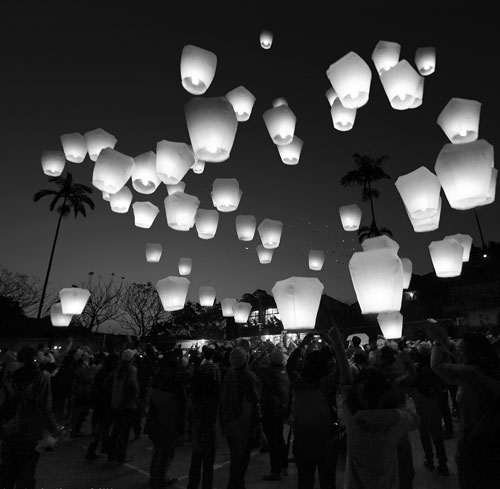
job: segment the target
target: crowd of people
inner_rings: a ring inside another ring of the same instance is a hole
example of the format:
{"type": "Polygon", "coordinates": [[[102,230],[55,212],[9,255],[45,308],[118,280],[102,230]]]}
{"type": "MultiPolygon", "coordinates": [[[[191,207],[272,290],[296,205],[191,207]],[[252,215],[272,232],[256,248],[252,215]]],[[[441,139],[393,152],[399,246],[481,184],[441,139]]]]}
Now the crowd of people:
{"type": "Polygon", "coordinates": [[[412,489],[415,470],[409,432],[418,429],[425,458],[425,469],[445,477],[450,474],[450,460],[455,458],[460,489],[491,489],[500,487],[500,360],[498,342],[480,333],[467,333],[458,341],[449,340],[442,325],[430,321],[427,341],[388,341],[380,337],[374,343],[363,345],[357,335],[346,345],[336,327],[324,333],[311,332],[298,344],[240,341],[209,344],[184,351],[178,346],[162,352],[149,343],[143,350],[132,343],[119,351],[93,352],[87,347],[74,347],[70,338],[59,350],[51,350],[44,345],[23,347],[17,352],[6,348],[0,358],[1,373],[0,420],[1,425],[0,488],[35,488],[35,470],[41,449],[51,450],[63,433],[87,442],[86,458],[90,461],[102,456],[117,464],[128,463],[127,450],[130,437],[148,436],[152,443],[149,485],[153,489],[172,486],[177,480],[169,476],[177,448],[188,441],[192,447],[187,489],[212,489],[217,439],[222,434],[229,448],[230,462],[227,489],[244,489],[251,450],[257,448],[269,454],[269,472],[261,477],[272,482],[287,477],[289,460],[296,464],[298,489],[313,489],[317,472],[320,489],[335,489],[338,457],[345,457],[345,488],[350,489],[412,489]],[[454,417],[459,427],[457,453],[448,454],[443,440],[453,435],[454,417]],[[86,419],[90,422],[90,433],[81,432],[86,419]]]}

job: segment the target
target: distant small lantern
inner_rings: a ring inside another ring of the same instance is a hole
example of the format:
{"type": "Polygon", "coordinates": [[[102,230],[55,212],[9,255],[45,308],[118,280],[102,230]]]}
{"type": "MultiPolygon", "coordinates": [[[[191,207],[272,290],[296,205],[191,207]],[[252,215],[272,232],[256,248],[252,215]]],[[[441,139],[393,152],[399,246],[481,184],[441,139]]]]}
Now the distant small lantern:
{"type": "Polygon", "coordinates": [[[454,239],[460,244],[461,244],[464,250],[462,260],[464,262],[468,262],[470,258],[470,253],[472,245],[473,239],[470,235],[464,234],[457,234],[453,235],[445,236],[445,239],[454,239]]]}
{"type": "Polygon", "coordinates": [[[180,258],[178,264],[179,274],[183,276],[185,276],[190,275],[190,274],[192,270],[192,259],[190,258],[180,258]]]}
{"type": "Polygon", "coordinates": [[[134,216],[135,226],[142,228],[149,229],[152,225],[156,217],[159,212],[159,208],[155,205],[148,201],[144,202],[136,202],[132,205],[134,216]]]}
{"type": "Polygon", "coordinates": [[[181,56],[180,69],[182,85],[188,92],[194,95],[199,95],[204,94],[214,79],[217,63],[217,57],[213,52],[191,45],[187,45],[183,48],[181,56]]]}
{"type": "Polygon", "coordinates": [[[397,110],[403,110],[410,109],[418,98],[422,99],[423,89],[423,79],[411,65],[405,60],[401,60],[398,64],[389,70],[381,74],[380,77],[383,87],[392,107],[397,110]]]}
{"type": "Polygon", "coordinates": [[[325,95],[331,107],[335,101],[338,97],[333,87],[330,87],[325,93],[325,95]]]}
{"type": "Polygon", "coordinates": [[[426,76],[433,74],[435,72],[436,62],[436,49],[433,47],[423,47],[417,49],[415,55],[415,63],[418,70],[421,75],[426,76]]]}
{"type": "Polygon", "coordinates": [[[186,186],[185,182],[182,182],[182,181],[177,184],[166,184],[167,192],[169,196],[177,192],[185,193],[184,192],[186,186]]]}
{"type": "Polygon", "coordinates": [[[201,160],[197,159],[196,160],[192,167],[191,168],[194,174],[201,174],[204,172],[205,166],[205,162],[201,160]]]}
{"type": "Polygon", "coordinates": [[[350,52],[329,66],[326,74],[344,107],[352,109],[356,109],[365,105],[368,101],[372,74],[369,66],[356,52],[350,52]]]}
{"type": "Polygon", "coordinates": [[[157,263],[160,261],[162,253],[162,245],[159,243],[147,243],[146,246],[146,259],[148,263],[157,263]]]}
{"type": "Polygon", "coordinates": [[[401,260],[403,268],[404,276],[403,285],[403,289],[408,289],[409,286],[411,281],[412,275],[413,266],[411,260],[407,258],[401,258],[401,260]]]}
{"type": "Polygon", "coordinates": [[[47,150],[42,152],[41,159],[41,163],[44,174],[52,177],[56,177],[61,175],[63,171],[65,166],[66,160],[64,153],[60,151],[54,150],[47,150]]]}
{"type": "Polygon", "coordinates": [[[127,213],[130,207],[133,197],[132,193],[128,187],[124,186],[122,189],[115,194],[112,194],[109,199],[110,205],[111,210],[116,213],[127,213]]]}
{"type": "Polygon", "coordinates": [[[462,245],[456,240],[452,238],[447,238],[440,241],[434,241],[430,243],[429,247],[432,263],[437,277],[456,277],[461,274],[463,261],[464,249],[462,245]]]}
{"type": "Polygon", "coordinates": [[[74,287],[64,288],[59,291],[59,296],[61,305],[62,313],[65,314],[77,315],[82,313],[90,297],[91,293],[86,289],[74,287]]]}
{"type": "Polygon", "coordinates": [[[235,220],[235,222],[238,239],[242,241],[249,241],[253,240],[256,228],[256,220],[255,216],[251,215],[238,215],[235,220]]]}
{"type": "Polygon", "coordinates": [[[401,46],[398,42],[385,41],[381,40],[376,45],[372,54],[372,60],[379,75],[384,72],[389,70],[395,66],[399,61],[401,46]]]}
{"type": "Polygon", "coordinates": [[[238,180],[234,178],[218,178],[214,180],[211,195],[214,206],[221,212],[231,212],[237,210],[243,192],[240,190],[238,180]]]}
{"type": "Polygon", "coordinates": [[[196,157],[204,161],[217,163],[228,159],[233,146],[238,124],[236,114],[230,102],[224,97],[216,97],[214,98],[194,98],[185,105],[185,114],[187,126],[192,146],[196,157]]]}
{"type": "Polygon", "coordinates": [[[385,339],[399,339],[402,337],[403,323],[403,315],[399,312],[385,312],[377,315],[377,320],[379,324],[380,328],[385,339]]]}
{"type": "Polygon", "coordinates": [[[104,130],[100,128],[94,130],[86,132],[84,135],[85,141],[86,141],[87,149],[90,159],[95,162],[103,149],[108,148],[114,149],[117,142],[116,137],[104,130]]]}
{"type": "Polygon", "coordinates": [[[311,270],[318,271],[322,269],[325,259],[325,254],[323,250],[316,250],[312,249],[310,250],[309,251],[308,257],[309,269],[311,270]]]}
{"type": "Polygon", "coordinates": [[[345,132],[351,130],[354,124],[356,116],[357,110],[344,107],[339,99],[336,99],[333,104],[331,108],[331,116],[334,128],[339,131],[345,132]]]}
{"type": "Polygon", "coordinates": [[[176,192],[164,199],[165,208],[168,226],[174,230],[183,231],[187,231],[193,227],[195,223],[195,216],[200,203],[199,199],[195,196],[180,192],[176,192]]]}
{"type": "Polygon", "coordinates": [[[216,291],[214,287],[210,286],[200,286],[199,289],[199,302],[201,306],[206,307],[210,307],[214,305],[214,303],[216,296],[216,291]]]}
{"type": "Polygon", "coordinates": [[[62,311],[62,306],[60,302],[59,302],[52,305],[50,309],[50,314],[52,326],[57,327],[64,327],[68,326],[71,322],[73,315],[71,314],[64,314],[62,311]]]}
{"type": "Polygon", "coordinates": [[[195,218],[195,223],[199,239],[212,239],[215,235],[217,230],[219,219],[219,213],[215,210],[210,210],[202,209],[198,208],[195,218]]]}
{"type": "Polygon", "coordinates": [[[236,114],[238,122],[243,122],[247,121],[250,117],[256,98],[249,90],[242,86],[240,86],[228,92],[225,96],[231,104],[236,114]]]}
{"type": "Polygon", "coordinates": [[[194,154],[187,144],[163,140],[157,143],[156,164],[156,172],[159,179],[166,184],[178,184],[195,162],[194,154]]]}
{"type": "Polygon", "coordinates": [[[157,174],[156,167],[156,156],[154,152],[149,151],[134,158],[135,165],[131,177],[133,188],[139,193],[148,195],[153,193],[158,187],[161,181],[157,174]]]}
{"type": "Polygon", "coordinates": [[[481,105],[479,101],[457,98],[452,98],[442,110],[437,119],[437,123],[442,129],[450,141],[455,144],[468,143],[475,141],[478,137],[480,117],[481,105]]]}
{"type": "Polygon", "coordinates": [[[285,145],[281,145],[277,146],[281,158],[283,163],[287,165],[298,165],[303,145],[303,141],[298,137],[294,135],[291,143],[285,145]]]}
{"type": "Polygon", "coordinates": [[[459,144],[445,144],[439,154],[434,168],[451,207],[460,210],[470,209],[485,204],[489,197],[494,161],[493,146],[483,139],[469,143],[459,144]]]}
{"type": "Polygon", "coordinates": [[[234,318],[235,323],[240,324],[245,324],[248,320],[250,313],[252,309],[252,305],[249,303],[240,301],[236,301],[232,306],[234,318]]]}
{"type": "Polygon", "coordinates": [[[360,224],[362,215],[362,211],[357,204],[352,204],[339,207],[339,212],[343,228],[346,231],[358,231],[360,224]]]}
{"type": "Polygon", "coordinates": [[[259,224],[258,229],[262,244],[265,248],[270,249],[274,249],[279,247],[280,242],[282,233],[283,225],[282,221],[269,219],[266,218],[259,224]]]}
{"type": "Polygon", "coordinates": [[[105,191],[111,194],[115,194],[125,185],[131,176],[134,168],[134,160],[130,157],[110,148],[105,148],[100,153],[94,166],[92,180],[92,184],[101,191],[105,191]]]}
{"type": "Polygon", "coordinates": [[[221,300],[222,317],[234,317],[234,313],[233,310],[232,305],[238,301],[234,298],[226,298],[221,300]]]}
{"type": "Polygon", "coordinates": [[[267,30],[262,30],[260,34],[260,43],[262,48],[267,50],[271,48],[273,41],[273,35],[271,31],[267,30]]]}
{"type": "Polygon", "coordinates": [[[168,276],[168,277],[158,281],[155,286],[165,311],[174,311],[183,309],[184,307],[189,287],[190,281],[183,277],[168,276]]]}
{"type": "Polygon", "coordinates": [[[270,136],[273,141],[276,145],[285,145],[292,142],[295,130],[296,122],[296,117],[292,110],[287,105],[283,104],[268,110],[264,112],[263,117],[270,136]]]}
{"type": "Polygon", "coordinates": [[[79,133],[70,133],[68,134],[64,134],[59,137],[61,141],[66,160],[75,163],[82,163],[84,160],[87,153],[87,147],[86,142],[84,136],[79,133]]]}
{"type": "Polygon", "coordinates": [[[110,201],[110,197],[111,197],[109,193],[104,191],[102,191],[102,196],[103,200],[108,202],[110,201]]]}
{"type": "Polygon", "coordinates": [[[256,246],[256,249],[259,261],[262,264],[267,264],[271,263],[273,257],[274,249],[267,249],[261,244],[260,244],[256,246]]]}
{"type": "Polygon", "coordinates": [[[442,200],[439,196],[438,209],[437,213],[433,216],[429,218],[421,219],[416,219],[411,216],[408,210],[405,206],[405,208],[411,223],[415,232],[419,233],[424,232],[428,232],[436,230],[439,228],[440,218],[441,212],[442,200]]]}
{"type": "Polygon", "coordinates": [[[314,329],[321,298],[324,288],[323,284],[316,278],[302,277],[291,277],[285,280],[277,281],[272,289],[272,293],[276,303],[283,326],[285,330],[310,329],[314,329]]]}

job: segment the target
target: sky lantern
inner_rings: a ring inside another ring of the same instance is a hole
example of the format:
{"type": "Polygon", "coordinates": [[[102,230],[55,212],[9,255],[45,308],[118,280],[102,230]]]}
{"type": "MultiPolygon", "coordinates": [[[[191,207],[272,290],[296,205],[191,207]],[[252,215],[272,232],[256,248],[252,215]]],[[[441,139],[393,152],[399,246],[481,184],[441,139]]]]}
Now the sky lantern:
{"type": "Polygon", "coordinates": [[[216,210],[210,209],[212,210],[202,209],[198,208],[195,217],[195,223],[199,239],[212,239],[215,235],[217,230],[219,219],[219,214],[216,210]]]}
{"type": "Polygon", "coordinates": [[[292,110],[285,103],[272,108],[264,112],[263,117],[270,136],[273,141],[276,145],[285,145],[292,142],[295,130],[296,122],[296,117],[292,110]]]}
{"type": "Polygon", "coordinates": [[[86,305],[91,294],[87,289],[80,288],[74,287],[64,288],[59,291],[59,295],[61,306],[62,313],[65,314],[77,315],[82,313],[86,305]]]}
{"type": "Polygon", "coordinates": [[[204,172],[205,166],[205,162],[201,160],[197,159],[196,160],[192,167],[191,166],[192,171],[196,174],[201,174],[204,172]]]}
{"type": "Polygon", "coordinates": [[[145,194],[152,194],[158,187],[161,181],[156,172],[156,156],[154,152],[149,151],[134,158],[135,165],[131,177],[133,187],[138,193],[145,194]]]}
{"type": "Polygon", "coordinates": [[[200,305],[206,307],[210,307],[214,305],[214,303],[216,296],[216,291],[214,287],[210,286],[200,286],[199,289],[199,301],[200,305]]]}
{"type": "Polygon", "coordinates": [[[385,339],[399,339],[402,337],[403,323],[403,317],[401,313],[397,311],[393,312],[385,312],[377,314],[377,320],[379,324],[380,328],[385,339]]]}
{"type": "Polygon", "coordinates": [[[438,210],[436,214],[428,218],[422,219],[416,219],[411,216],[407,208],[405,207],[407,213],[414,230],[414,232],[420,233],[423,232],[428,232],[436,230],[439,228],[442,200],[439,196],[438,205],[438,210]]]}
{"type": "Polygon", "coordinates": [[[92,184],[101,191],[105,191],[112,195],[118,192],[127,182],[131,176],[135,164],[133,158],[123,154],[111,148],[105,148],[100,153],[94,166],[92,180],[92,184]]]}
{"type": "Polygon", "coordinates": [[[168,276],[168,277],[158,281],[155,286],[165,311],[174,311],[183,309],[184,307],[189,287],[190,281],[183,277],[168,276]]]}
{"type": "Polygon", "coordinates": [[[104,191],[102,191],[102,196],[103,200],[108,202],[110,201],[110,197],[111,197],[109,193],[104,191]]]}
{"type": "Polygon", "coordinates": [[[79,133],[70,133],[68,134],[64,134],[59,137],[61,141],[66,160],[73,163],[82,163],[84,160],[87,153],[87,147],[86,142],[84,136],[79,133]]]}
{"type": "Polygon", "coordinates": [[[256,98],[249,90],[242,86],[240,86],[228,92],[225,96],[231,104],[236,114],[238,122],[243,122],[247,121],[250,117],[256,98]]]}
{"type": "Polygon", "coordinates": [[[490,191],[494,158],[493,146],[483,139],[469,143],[459,144],[445,144],[439,154],[434,168],[451,207],[460,211],[487,204],[490,191]]]}
{"type": "Polygon", "coordinates": [[[95,162],[103,149],[108,148],[114,149],[117,142],[116,137],[101,128],[97,128],[99,129],[92,130],[85,133],[84,136],[86,143],[88,153],[91,160],[95,162]]]}
{"type": "Polygon", "coordinates": [[[195,162],[194,154],[187,144],[163,140],[157,143],[156,166],[156,172],[159,179],[166,184],[178,184],[195,162]]]}
{"type": "Polygon", "coordinates": [[[228,159],[233,145],[238,125],[236,114],[230,102],[224,97],[216,97],[214,98],[194,98],[185,105],[185,116],[190,139],[194,152],[197,158],[207,162],[221,162],[228,159]]]}
{"type": "Polygon", "coordinates": [[[274,251],[274,249],[267,249],[261,244],[260,244],[256,246],[257,256],[258,254],[259,262],[262,264],[267,264],[271,263],[274,251]]]}
{"type": "Polygon", "coordinates": [[[200,203],[199,199],[195,196],[180,192],[176,192],[165,198],[164,202],[168,226],[174,230],[183,231],[187,231],[193,227],[195,223],[195,216],[200,203]]]}
{"type": "Polygon", "coordinates": [[[330,87],[325,93],[325,95],[331,107],[335,101],[338,97],[333,87],[330,87]]]}
{"type": "Polygon", "coordinates": [[[318,271],[322,269],[325,259],[325,254],[323,250],[318,250],[310,249],[308,255],[308,261],[310,270],[318,271]]]}
{"type": "Polygon", "coordinates": [[[291,277],[285,280],[277,281],[272,289],[272,293],[276,303],[283,326],[285,330],[310,329],[314,329],[318,310],[321,298],[324,288],[323,284],[316,278],[302,277],[291,277]]]}
{"type": "Polygon", "coordinates": [[[283,223],[278,220],[266,219],[261,222],[257,228],[261,239],[262,245],[267,249],[274,249],[279,247],[283,227],[283,223]]]}
{"type": "Polygon", "coordinates": [[[199,95],[204,94],[212,82],[215,74],[217,63],[217,56],[212,52],[196,46],[190,45],[185,45],[182,51],[181,57],[180,68],[182,86],[190,93],[194,95],[199,95]]]}
{"type": "Polygon", "coordinates": [[[245,324],[248,320],[252,307],[250,303],[239,301],[235,301],[232,305],[234,319],[235,323],[240,324],[245,324]]]}
{"type": "Polygon", "coordinates": [[[432,263],[437,277],[456,277],[461,275],[464,252],[464,248],[456,239],[450,238],[446,238],[440,241],[434,241],[430,243],[429,247],[432,263]]]}
{"type": "Polygon", "coordinates": [[[234,317],[234,313],[233,310],[232,305],[238,301],[234,298],[223,298],[221,302],[222,316],[225,317],[234,317]]]}
{"type": "Polygon", "coordinates": [[[433,47],[421,47],[416,50],[415,57],[415,64],[418,70],[421,75],[426,76],[433,74],[435,72],[436,62],[436,49],[433,47]]]}
{"type": "Polygon", "coordinates": [[[213,189],[211,193],[213,204],[220,212],[231,212],[237,209],[243,192],[239,188],[239,183],[237,179],[233,178],[216,178],[213,183],[213,189]]]}
{"type": "Polygon", "coordinates": [[[358,231],[360,224],[362,215],[362,211],[357,204],[351,204],[349,205],[342,206],[339,208],[339,212],[343,228],[346,231],[358,231]]]}
{"type": "Polygon", "coordinates": [[[52,177],[56,177],[61,175],[63,171],[65,166],[66,160],[64,153],[60,151],[56,150],[46,150],[42,152],[41,159],[41,163],[44,174],[52,177]]]}
{"type": "Polygon", "coordinates": [[[152,263],[157,263],[160,261],[162,253],[162,245],[159,243],[147,243],[146,246],[146,258],[147,262],[152,263]]]}
{"type": "Polygon", "coordinates": [[[339,99],[336,99],[331,107],[331,116],[334,128],[339,131],[345,132],[351,130],[354,124],[356,116],[356,109],[353,109],[344,107],[339,99]]]}
{"type": "Polygon", "coordinates": [[[473,239],[470,235],[466,234],[457,234],[453,235],[445,236],[444,240],[445,239],[454,239],[461,244],[464,250],[462,260],[464,262],[468,262],[470,257],[470,253],[472,245],[473,239]]]}
{"type": "Polygon", "coordinates": [[[178,264],[179,274],[183,276],[190,275],[190,274],[192,270],[192,259],[190,258],[181,257],[179,260],[178,264]]]}
{"type": "Polygon", "coordinates": [[[437,176],[425,167],[422,166],[412,172],[405,175],[400,176],[395,183],[397,189],[407,210],[414,219],[423,219],[431,217],[438,212],[441,185],[437,176]]]}
{"type": "Polygon", "coordinates": [[[262,48],[267,50],[271,48],[273,41],[273,34],[271,31],[267,30],[262,30],[260,34],[260,44],[262,48]]]}
{"type": "Polygon", "coordinates": [[[412,108],[416,101],[421,100],[423,95],[423,86],[422,81],[423,79],[407,60],[401,60],[398,64],[389,70],[382,73],[380,76],[381,81],[392,108],[399,110],[404,110],[412,108]]]}
{"type": "Polygon", "coordinates": [[[401,45],[397,42],[385,41],[381,40],[376,45],[372,54],[372,60],[379,75],[384,72],[394,67],[399,62],[399,58],[401,49],[401,45]]]}
{"type": "Polygon", "coordinates": [[[403,268],[404,276],[403,285],[403,289],[408,289],[412,276],[412,270],[413,268],[411,260],[407,258],[401,258],[401,260],[403,268]]]}
{"type": "Polygon", "coordinates": [[[286,145],[281,145],[277,146],[281,158],[283,163],[287,165],[298,165],[303,145],[303,141],[298,137],[294,135],[292,140],[293,141],[286,145]]]}
{"type": "Polygon", "coordinates": [[[370,251],[384,249],[388,249],[394,251],[396,254],[399,250],[399,244],[388,236],[386,235],[381,235],[374,237],[365,239],[361,244],[363,251],[370,251]]]}
{"type": "Polygon", "coordinates": [[[155,205],[148,201],[143,202],[136,202],[132,205],[134,216],[135,226],[148,229],[151,227],[156,217],[159,212],[159,208],[155,205]]]}
{"type": "Polygon", "coordinates": [[[169,196],[173,194],[174,193],[179,192],[184,193],[185,187],[186,186],[185,182],[182,181],[177,184],[166,184],[167,192],[169,196]]]}
{"type": "Polygon", "coordinates": [[[239,215],[235,217],[235,222],[238,239],[242,241],[249,241],[253,240],[256,228],[256,219],[254,215],[239,215]]]}
{"type": "Polygon", "coordinates": [[[109,201],[111,210],[116,213],[127,213],[131,204],[133,197],[132,193],[128,187],[124,186],[115,194],[110,195],[109,201]]]}
{"type": "Polygon", "coordinates": [[[60,302],[53,304],[50,309],[50,314],[52,326],[57,327],[65,327],[69,325],[73,316],[72,314],[64,314],[62,311],[62,306],[60,302]]]}
{"type": "Polygon", "coordinates": [[[278,97],[272,101],[272,107],[274,108],[278,107],[282,105],[288,106],[288,103],[286,98],[284,97],[278,97]]]}
{"type": "Polygon", "coordinates": [[[442,110],[437,119],[437,123],[441,128],[452,143],[457,144],[473,142],[478,138],[481,104],[480,102],[473,100],[458,98],[452,98],[442,110]]]}
{"type": "Polygon", "coordinates": [[[343,106],[347,108],[354,109],[360,108],[368,102],[372,74],[369,65],[356,53],[351,51],[331,65],[328,69],[326,73],[333,87],[343,106]]]}

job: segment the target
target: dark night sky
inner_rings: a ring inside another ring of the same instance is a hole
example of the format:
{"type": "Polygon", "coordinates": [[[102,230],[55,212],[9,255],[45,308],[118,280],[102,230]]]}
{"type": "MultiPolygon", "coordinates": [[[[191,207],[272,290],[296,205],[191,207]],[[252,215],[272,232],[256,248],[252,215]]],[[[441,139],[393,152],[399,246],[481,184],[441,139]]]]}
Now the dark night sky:
{"type": "MultiPolygon", "coordinates": [[[[193,257],[189,299],[197,299],[199,285],[214,285],[218,300],[262,288],[270,291],[275,282],[293,275],[319,277],[326,293],[342,300],[355,300],[347,265],[353,249],[359,250],[356,233],[343,232],[338,213],[339,206],[356,202],[364,209],[363,224],[370,224],[369,205],[361,202],[361,189],[340,187],[340,176],[353,167],[353,152],[390,156],[384,167],[393,179],[376,184],[381,196],[375,203],[378,225],[389,227],[400,245],[400,256],[412,259],[417,275],[433,270],[427,245],[449,234],[468,233],[481,245],[473,212],[451,210],[444,194],[440,230],[415,235],[394,184],[397,178],[423,165],[432,170],[441,147],[448,141],[435,119],[451,97],[471,98],[482,102],[480,137],[497,146],[499,134],[498,28],[492,2],[427,2],[411,3],[412,13],[402,3],[392,11],[388,2],[365,7],[360,3],[325,8],[318,2],[304,2],[298,7],[260,7],[250,2],[192,4],[160,10],[157,3],[142,2],[134,7],[93,7],[66,1],[64,8],[43,4],[32,9],[10,6],[1,14],[1,152],[0,205],[1,212],[0,263],[13,270],[44,277],[57,218],[48,208],[49,200],[33,203],[32,194],[50,185],[40,166],[40,154],[43,149],[61,149],[59,135],[101,127],[118,137],[117,150],[131,156],[151,151],[161,139],[189,142],[183,107],[192,96],[181,87],[179,69],[181,49],[190,43],[217,53],[217,72],[206,96],[219,96],[242,84],[257,97],[249,122],[240,123],[230,160],[219,164],[207,164],[203,175],[186,174],[186,192],[198,196],[202,208],[213,208],[209,192],[215,177],[237,177],[244,194],[237,212],[221,214],[216,238],[208,241],[198,239],[195,227],[189,232],[176,232],[167,226],[163,201],[167,194],[163,183],[151,197],[134,193],[134,200],[152,200],[161,210],[150,230],[134,227],[132,210],[123,215],[113,213],[96,188],[93,196],[97,207],[86,219],[70,217],[63,222],[50,282],[53,290],[86,280],[89,271],[107,276],[112,272],[134,282],[156,281],[169,275],[176,275],[179,256],[193,257]],[[382,39],[401,43],[401,57],[413,64],[415,49],[435,45],[437,52],[437,72],[426,78],[423,105],[414,111],[392,110],[370,59],[375,44],[382,39]],[[330,85],[325,73],[329,65],[351,50],[360,54],[373,70],[369,104],[359,109],[353,130],[344,134],[333,129],[325,92],[330,85]],[[297,117],[296,134],[305,141],[299,166],[284,166],[268,134],[261,115],[279,95],[285,97],[297,117]],[[259,265],[255,249],[260,237],[247,244],[237,239],[234,222],[236,214],[254,214],[259,222],[266,217],[284,221],[282,241],[270,265],[259,265]],[[327,250],[325,266],[319,273],[308,270],[307,253],[310,248],[327,250]],[[144,253],[145,242],[162,242],[164,250],[160,264],[146,264],[144,253]],[[268,52],[259,46],[259,31],[265,27],[274,31],[274,45],[268,52]]],[[[499,201],[478,210],[486,241],[500,240],[499,201]]],[[[77,182],[91,185],[93,163],[87,158],[83,164],[66,163],[77,182]]]]}

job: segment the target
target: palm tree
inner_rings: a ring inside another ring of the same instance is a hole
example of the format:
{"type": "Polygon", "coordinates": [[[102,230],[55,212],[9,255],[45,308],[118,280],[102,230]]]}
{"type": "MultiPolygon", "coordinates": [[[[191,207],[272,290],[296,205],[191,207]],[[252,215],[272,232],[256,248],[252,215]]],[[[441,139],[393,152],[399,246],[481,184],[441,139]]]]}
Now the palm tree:
{"type": "Polygon", "coordinates": [[[59,202],[63,202],[56,208],[59,215],[48,266],[42,291],[40,303],[37,316],[37,324],[39,323],[42,311],[47,286],[61,223],[63,216],[67,216],[73,209],[75,217],[75,220],[79,213],[86,217],[86,211],[85,204],[93,210],[95,207],[94,201],[86,194],[92,193],[92,188],[82,184],[73,183],[73,178],[71,173],[67,173],[66,177],[59,176],[49,178],[49,182],[57,185],[58,189],[44,189],[40,190],[34,194],[33,199],[36,202],[42,198],[48,196],[53,197],[49,207],[51,212],[55,209],[59,202]]]}

